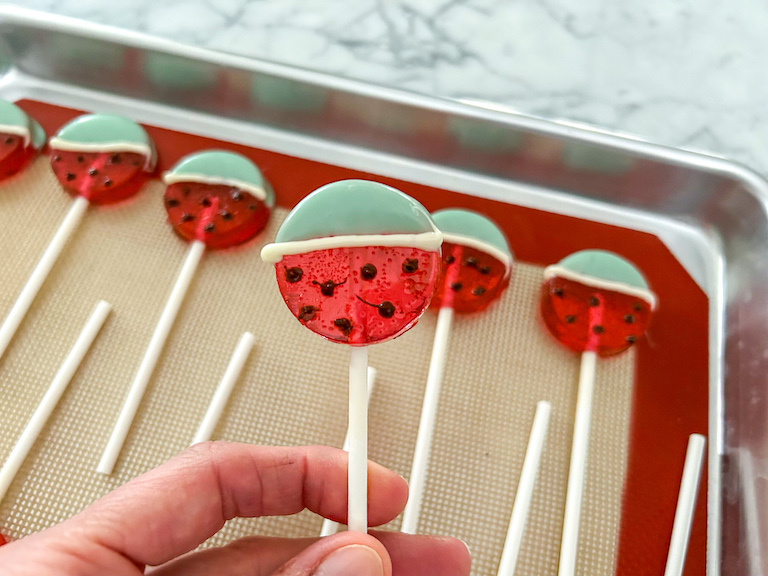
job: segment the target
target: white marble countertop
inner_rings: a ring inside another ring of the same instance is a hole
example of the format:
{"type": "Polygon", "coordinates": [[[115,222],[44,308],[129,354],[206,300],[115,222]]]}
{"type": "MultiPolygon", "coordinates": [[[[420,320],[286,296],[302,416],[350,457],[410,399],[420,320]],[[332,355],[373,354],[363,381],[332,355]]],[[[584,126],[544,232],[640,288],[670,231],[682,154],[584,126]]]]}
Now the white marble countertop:
{"type": "Polygon", "coordinates": [[[551,119],[565,119],[632,134],[654,142],[717,154],[743,163],[768,175],[768,69],[762,56],[768,52],[768,3],[751,0],[647,0],[631,2],[548,0],[196,0],[10,0],[14,4],[135,30],[195,45],[271,60],[438,96],[485,100],[511,107],[523,113],[551,119]]]}

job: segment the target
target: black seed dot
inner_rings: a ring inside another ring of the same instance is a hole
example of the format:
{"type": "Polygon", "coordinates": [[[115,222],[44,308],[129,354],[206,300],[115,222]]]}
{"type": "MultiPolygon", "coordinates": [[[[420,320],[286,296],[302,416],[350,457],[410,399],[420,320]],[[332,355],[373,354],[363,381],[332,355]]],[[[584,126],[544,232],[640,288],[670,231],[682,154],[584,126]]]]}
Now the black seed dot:
{"type": "Polygon", "coordinates": [[[110,178],[105,178],[104,182],[104,186],[107,187],[111,187],[113,183],[110,178]]]}
{"type": "Polygon", "coordinates": [[[565,318],[565,322],[569,324],[571,324],[575,322],[576,318],[576,316],[574,315],[566,315],[565,318]]]}
{"type": "Polygon", "coordinates": [[[418,270],[418,259],[408,259],[403,263],[402,268],[403,272],[408,274],[413,273],[418,270]]]}
{"type": "Polygon", "coordinates": [[[221,217],[226,221],[231,221],[233,218],[233,214],[227,211],[223,211],[221,212],[220,213],[221,217]]]}
{"type": "Polygon", "coordinates": [[[292,267],[290,268],[285,268],[285,273],[284,271],[285,279],[290,283],[295,283],[301,280],[303,276],[303,270],[299,267],[292,267]]]}
{"type": "Polygon", "coordinates": [[[206,207],[210,207],[212,203],[210,199],[208,197],[204,197],[201,201],[201,204],[206,207]]]}
{"type": "Polygon", "coordinates": [[[88,173],[90,176],[94,176],[98,174],[98,170],[94,168],[90,168],[92,169],[89,169],[88,173]]]}
{"type": "Polygon", "coordinates": [[[318,310],[313,306],[309,305],[305,305],[300,308],[299,312],[298,319],[304,321],[309,321],[314,319],[316,310],[318,310]]]}
{"type": "Polygon", "coordinates": [[[459,282],[455,282],[450,285],[450,288],[455,291],[459,291],[463,288],[463,284],[459,282]]]}
{"type": "Polygon", "coordinates": [[[379,315],[385,318],[390,318],[395,314],[396,309],[393,303],[389,301],[385,301],[378,305],[378,309],[379,315]]]}
{"type": "Polygon", "coordinates": [[[181,217],[181,221],[182,223],[189,222],[195,219],[193,215],[188,213],[184,213],[181,217]]]}
{"type": "Polygon", "coordinates": [[[141,163],[137,160],[134,160],[130,163],[134,166],[139,166],[140,164],[141,163]]]}
{"type": "Polygon", "coordinates": [[[630,314],[628,314],[624,316],[624,321],[628,324],[633,324],[635,320],[634,316],[630,314]]]}
{"type": "Polygon", "coordinates": [[[599,306],[600,302],[598,298],[593,296],[594,297],[590,297],[589,304],[593,307],[599,306]]]}
{"type": "Polygon", "coordinates": [[[84,157],[81,155],[77,157],[77,162],[80,163],[84,162],[84,157]]]}
{"type": "Polygon", "coordinates": [[[639,303],[635,303],[633,306],[634,311],[637,312],[641,312],[642,310],[643,309],[641,304],[639,303]]]}
{"type": "Polygon", "coordinates": [[[361,276],[364,280],[371,280],[375,278],[377,274],[377,270],[375,266],[371,263],[367,263],[360,268],[360,272],[361,276]]]}
{"type": "Polygon", "coordinates": [[[478,264],[478,262],[476,258],[472,257],[468,257],[464,262],[464,266],[465,266],[473,268],[477,268],[478,264]]]}
{"type": "Polygon", "coordinates": [[[121,163],[121,158],[119,154],[112,154],[110,158],[110,163],[113,164],[117,164],[121,163]]]}
{"type": "Polygon", "coordinates": [[[190,188],[185,186],[185,187],[182,188],[182,192],[184,196],[188,196],[190,193],[190,188]]]}
{"type": "Polygon", "coordinates": [[[637,337],[634,335],[628,335],[625,340],[629,343],[631,344],[636,342],[637,341],[637,337]]]}
{"type": "Polygon", "coordinates": [[[564,297],[564,292],[562,288],[554,288],[552,291],[552,293],[556,296],[561,298],[564,297]]]}
{"type": "Polygon", "coordinates": [[[75,174],[71,173],[72,172],[67,172],[65,176],[65,178],[67,181],[71,181],[75,179],[76,178],[75,174]]]}
{"type": "Polygon", "coordinates": [[[5,141],[5,144],[8,145],[12,144],[14,141],[15,140],[11,137],[7,137],[5,141]]]}
{"type": "Polygon", "coordinates": [[[603,326],[599,325],[596,325],[592,327],[592,329],[593,333],[597,334],[601,334],[605,332],[605,330],[603,326]]]}
{"type": "Polygon", "coordinates": [[[256,205],[249,205],[249,207],[248,207],[250,211],[254,211],[258,208],[257,207],[256,205]]]}
{"type": "Polygon", "coordinates": [[[312,281],[312,283],[320,286],[321,293],[325,296],[330,297],[334,295],[334,291],[336,286],[342,285],[346,282],[346,278],[343,282],[339,283],[334,283],[331,279],[321,283],[315,280],[312,281]]]}
{"type": "Polygon", "coordinates": [[[214,224],[209,222],[209,223],[204,226],[203,229],[206,233],[209,233],[214,231],[215,230],[215,226],[214,224]]]}
{"type": "Polygon", "coordinates": [[[334,324],[343,334],[348,335],[352,329],[352,325],[350,321],[346,318],[338,318],[334,320],[334,324]]]}
{"type": "Polygon", "coordinates": [[[490,273],[491,269],[489,266],[483,266],[479,268],[479,272],[484,275],[486,275],[490,273]]]}
{"type": "Polygon", "coordinates": [[[54,162],[58,162],[61,161],[61,157],[60,155],[56,155],[52,157],[54,162]]]}
{"type": "Polygon", "coordinates": [[[483,287],[481,286],[477,286],[472,290],[472,294],[476,296],[480,296],[484,294],[487,290],[483,287]]]}
{"type": "Polygon", "coordinates": [[[179,200],[178,200],[174,198],[171,198],[167,200],[167,206],[173,208],[173,207],[177,207],[179,204],[179,200]]]}
{"type": "Polygon", "coordinates": [[[233,189],[230,195],[233,201],[240,201],[242,198],[242,194],[239,190],[235,189],[233,189]]]}
{"type": "Polygon", "coordinates": [[[445,258],[445,262],[448,264],[454,263],[455,259],[453,255],[449,255],[445,258]]]}

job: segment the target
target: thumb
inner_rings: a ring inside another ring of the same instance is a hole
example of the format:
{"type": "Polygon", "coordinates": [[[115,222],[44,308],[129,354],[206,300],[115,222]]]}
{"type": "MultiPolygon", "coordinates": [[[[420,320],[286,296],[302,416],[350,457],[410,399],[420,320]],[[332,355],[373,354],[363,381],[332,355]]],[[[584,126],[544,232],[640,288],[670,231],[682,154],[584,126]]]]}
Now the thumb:
{"type": "Polygon", "coordinates": [[[276,571],[273,576],[391,576],[392,572],[391,560],[385,548],[378,540],[366,534],[351,532],[346,532],[321,539],[301,552],[276,571]]]}

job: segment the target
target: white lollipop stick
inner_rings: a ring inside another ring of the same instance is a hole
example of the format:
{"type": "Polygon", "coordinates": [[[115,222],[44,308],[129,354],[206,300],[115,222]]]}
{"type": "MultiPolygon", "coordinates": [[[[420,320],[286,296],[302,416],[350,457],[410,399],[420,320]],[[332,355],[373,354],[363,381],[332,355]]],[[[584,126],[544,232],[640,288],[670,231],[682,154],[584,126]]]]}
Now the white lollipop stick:
{"type": "Polygon", "coordinates": [[[68,241],[79,225],[89,205],[85,198],[79,196],[73,201],[69,210],[22,290],[0,328],[0,358],[2,357],[16,332],[68,241]]]}
{"type": "Polygon", "coordinates": [[[415,534],[418,526],[424,488],[435,423],[440,390],[443,379],[452,322],[454,312],[452,307],[446,306],[440,308],[438,316],[427,380],[424,396],[418,433],[413,459],[409,485],[409,498],[404,510],[401,532],[415,534]]]}
{"type": "Polygon", "coordinates": [[[367,347],[351,347],[349,378],[349,422],[348,426],[349,446],[348,473],[348,527],[350,531],[366,533],[368,528],[367,513],[367,463],[368,407],[367,381],[368,353],[367,347]]]}
{"type": "Polygon", "coordinates": [[[586,468],[595,379],[596,353],[588,351],[582,354],[579,384],[575,416],[571,455],[569,471],[559,565],[559,576],[574,576],[575,568],[584,480],[586,468]]]}
{"type": "Polygon", "coordinates": [[[513,576],[528,514],[530,507],[535,481],[544,447],[549,421],[551,409],[550,403],[546,401],[539,401],[537,406],[520,478],[515,498],[505,543],[497,573],[498,576],[513,576]]]}
{"type": "Polygon", "coordinates": [[[702,466],[705,443],[705,438],[698,434],[692,434],[689,439],[675,516],[666,566],[664,576],[682,576],[692,523],[702,466]]]}
{"type": "Polygon", "coordinates": [[[249,332],[244,332],[241,337],[203,419],[191,444],[204,442],[210,439],[234,387],[239,378],[246,361],[253,347],[255,340],[254,335],[249,332]]]}
{"type": "MultiPolygon", "coordinates": [[[[339,526],[337,522],[328,519],[324,519],[321,529],[320,536],[329,536],[338,532],[339,526]]],[[[374,388],[377,373],[376,369],[372,367],[368,367],[367,372],[367,384],[368,404],[370,404],[370,398],[374,388]]],[[[348,429],[341,449],[349,452],[349,446],[350,438],[349,431],[348,429]]]]}
{"type": "Polygon", "coordinates": [[[195,239],[191,244],[185,260],[167,301],[130,389],[119,417],[97,469],[100,474],[111,475],[147,386],[188,289],[205,249],[205,243],[195,239]]]}
{"type": "Polygon", "coordinates": [[[25,428],[0,471],[0,502],[3,499],[14,478],[18,472],[82,361],[98,334],[111,310],[111,305],[104,301],[99,301],[89,318],[68,355],[54,377],[50,386],[25,428]]]}

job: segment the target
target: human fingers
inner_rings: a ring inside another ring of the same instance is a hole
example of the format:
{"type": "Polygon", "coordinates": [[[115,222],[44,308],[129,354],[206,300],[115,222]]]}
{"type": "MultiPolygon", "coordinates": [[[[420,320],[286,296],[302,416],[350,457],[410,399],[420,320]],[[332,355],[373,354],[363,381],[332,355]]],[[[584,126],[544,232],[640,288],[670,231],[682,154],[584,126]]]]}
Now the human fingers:
{"type": "MultiPolygon", "coordinates": [[[[370,540],[352,532],[345,532],[329,538],[292,539],[257,537],[244,538],[233,542],[224,547],[207,549],[187,555],[150,572],[151,576],[207,576],[213,573],[235,576],[266,576],[319,541],[327,541],[335,546],[333,550],[353,544],[370,545],[370,540]]],[[[454,538],[411,535],[389,532],[372,532],[371,534],[383,544],[390,558],[394,576],[468,576],[470,569],[470,560],[466,545],[454,538]]],[[[326,553],[330,554],[332,548],[322,548],[326,553]]]]}
{"type": "MultiPolygon", "coordinates": [[[[133,480],[105,497],[77,516],[53,529],[63,534],[74,529],[84,537],[124,556],[136,564],[155,565],[164,563],[193,549],[215,533],[231,518],[294,514],[305,508],[342,523],[346,521],[347,497],[347,454],[343,451],[326,447],[264,447],[216,442],[196,445],[158,468],[133,480]]],[[[384,524],[401,512],[407,498],[407,485],[400,476],[375,463],[368,463],[369,491],[368,514],[372,525],[384,524]]]]}

